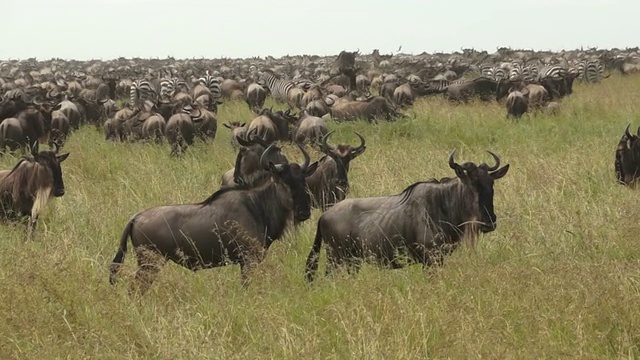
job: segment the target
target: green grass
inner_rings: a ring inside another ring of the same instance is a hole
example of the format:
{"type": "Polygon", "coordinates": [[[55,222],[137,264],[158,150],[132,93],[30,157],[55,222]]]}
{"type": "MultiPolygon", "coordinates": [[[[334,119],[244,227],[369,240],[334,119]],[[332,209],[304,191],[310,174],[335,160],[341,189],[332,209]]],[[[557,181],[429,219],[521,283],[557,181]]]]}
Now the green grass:
{"type": "MultiPolygon", "coordinates": [[[[192,359],[197,358],[347,359],[454,358],[530,359],[551,358],[640,358],[640,249],[639,242],[640,194],[616,184],[613,169],[614,150],[626,124],[639,125],[637,108],[640,78],[613,77],[596,86],[576,86],[574,95],[563,101],[561,115],[528,117],[516,122],[506,120],[504,107],[493,103],[454,107],[439,99],[421,99],[412,109],[418,117],[391,123],[329,123],[337,131],[332,140],[359,143],[352,130],[364,134],[368,150],[351,164],[352,197],[396,194],[411,183],[433,177],[453,176],[446,160],[451,149],[458,148],[458,161],[490,161],[486,148],[498,153],[512,167],[506,177],[496,183],[495,205],[499,223],[497,231],[480,237],[476,250],[461,247],[438,270],[425,272],[418,266],[392,271],[367,266],[355,277],[320,278],[309,288],[303,278],[304,263],[312,242],[318,211],[296,231],[274,244],[246,290],[241,287],[239,267],[233,266],[194,273],[169,263],[143,299],[131,300],[127,292],[135,267],[134,253],[129,253],[115,288],[108,284],[108,267],[127,219],[136,212],[155,205],[201,201],[217,189],[221,175],[233,165],[234,153],[229,144],[229,131],[221,125],[213,144],[195,144],[182,160],[169,158],[169,146],[107,143],[101,133],[87,126],[71,136],[66,149],[72,153],[63,166],[67,195],[50,202],[32,242],[24,242],[24,226],[0,226],[0,358],[192,359]]],[[[220,108],[219,123],[234,120],[249,121],[252,117],[244,103],[226,103],[220,108]]],[[[1,168],[10,168],[16,160],[6,156],[0,160],[1,168]]],[[[300,154],[290,148],[291,157],[300,161],[300,154]]],[[[320,273],[325,272],[323,251],[320,273]]]]}

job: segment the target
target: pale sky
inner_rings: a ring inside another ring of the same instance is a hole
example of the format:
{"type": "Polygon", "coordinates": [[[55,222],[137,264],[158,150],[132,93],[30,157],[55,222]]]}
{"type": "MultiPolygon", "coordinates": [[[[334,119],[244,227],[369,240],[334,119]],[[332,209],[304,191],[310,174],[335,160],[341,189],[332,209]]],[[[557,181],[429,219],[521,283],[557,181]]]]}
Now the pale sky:
{"type": "Polygon", "coordinates": [[[94,58],[106,60],[121,57],[144,57],[205,58],[297,55],[302,54],[333,55],[345,50],[369,53],[377,47],[383,55],[394,52],[401,46],[404,53],[449,52],[465,47],[494,52],[498,46],[556,50],[584,47],[619,48],[640,46],[640,0],[495,0],[491,1],[469,0],[369,0],[363,1],[341,0],[286,0],[269,2],[264,0],[172,0],[0,0],[1,21],[0,59],[35,57],[39,59],[59,58],[85,60],[94,58]]]}

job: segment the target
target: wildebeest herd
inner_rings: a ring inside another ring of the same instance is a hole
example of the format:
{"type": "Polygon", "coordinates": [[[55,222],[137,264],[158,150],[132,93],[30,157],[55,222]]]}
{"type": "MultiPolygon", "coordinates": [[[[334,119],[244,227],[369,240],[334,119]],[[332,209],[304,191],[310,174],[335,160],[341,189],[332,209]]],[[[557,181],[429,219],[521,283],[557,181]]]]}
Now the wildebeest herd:
{"type": "MultiPolygon", "coordinates": [[[[323,212],[318,221],[315,239],[306,264],[306,280],[312,281],[317,270],[320,248],[325,243],[329,274],[340,265],[354,273],[365,260],[389,268],[399,268],[411,263],[438,264],[464,240],[473,244],[478,235],[496,230],[497,219],[493,204],[494,182],[507,174],[510,165],[501,166],[500,157],[489,151],[495,164],[457,163],[454,149],[447,160],[456,177],[416,182],[397,195],[368,198],[349,198],[349,164],[366,150],[366,138],[355,132],[353,144],[333,144],[327,123],[361,119],[371,122],[407,117],[406,111],[420,97],[441,96],[459,105],[473,100],[503,102],[509,118],[542,111],[557,113],[563,98],[572,94],[574,81],[598,83],[616,71],[624,75],[640,72],[639,49],[586,50],[564,51],[558,53],[500,48],[494,54],[467,48],[453,54],[385,55],[343,51],[336,57],[297,56],[244,59],[118,59],[109,61],[15,60],[0,62],[0,150],[25,153],[11,170],[0,171],[0,199],[4,219],[27,218],[28,238],[32,238],[38,218],[48,199],[65,195],[61,164],[69,156],[58,151],[80,126],[93,125],[110,141],[149,141],[160,144],[168,141],[172,155],[180,157],[197,141],[214,142],[218,128],[217,113],[229,101],[244,101],[256,118],[222,124],[232,133],[230,146],[237,150],[235,166],[222,176],[221,187],[205,200],[192,204],[153,207],[133,215],[125,226],[111,269],[110,283],[114,283],[131,239],[139,263],[133,287],[143,293],[167,259],[193,270],[240,264],[243,284],[248,284],[250,270],[263,259],[272,242],[311,217],[313,207],[323,212]],[[294,143],[305,159],[301,164],[289,162],[280,144],[294,143]],[[289,108],[282,111],[263,107],[268,96],[289,108]],[[313,162],[308,150],[312,146],[325,155],[313,162]],[[48,144],[53,151],[39,151],[40,144],[48,144]]],[[[627,126],[616,150],[615,169],[619,183],[635,186],[640,174],[640,127],[634,136],[627,126]]]]}

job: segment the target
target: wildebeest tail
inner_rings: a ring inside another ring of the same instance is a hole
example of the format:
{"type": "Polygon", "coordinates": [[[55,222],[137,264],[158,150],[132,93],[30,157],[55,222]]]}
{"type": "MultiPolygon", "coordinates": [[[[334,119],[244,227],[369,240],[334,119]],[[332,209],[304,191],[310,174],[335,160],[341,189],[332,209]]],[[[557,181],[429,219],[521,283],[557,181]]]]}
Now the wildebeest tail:
{"type": "Polygon", "coordinates": [[[112,285],[116,283],[116,276],[124,259],[127,249],[127,242],[131,234],[134,222],[134,219],[131,219],[127,224],[121,236],[119,247],[117,252],[110,266],[110,275],[109,280],[112,285]]]}
{"type": "Polygon", "coordinates": [[[308,256],[306,264],[305,278],[308,283],[312,282],[316,273],[318,269],[319,259],[320,252],[322,244],[322,236],[320,224],[320,220],[319,219],[315,239],[311,250],[308,256]]]}

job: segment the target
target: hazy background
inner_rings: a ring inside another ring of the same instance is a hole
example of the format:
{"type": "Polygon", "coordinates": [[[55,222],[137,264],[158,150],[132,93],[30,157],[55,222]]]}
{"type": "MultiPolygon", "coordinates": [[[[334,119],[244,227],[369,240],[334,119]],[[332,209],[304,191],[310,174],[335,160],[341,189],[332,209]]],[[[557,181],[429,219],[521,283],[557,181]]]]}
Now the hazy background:
{"type": "Polygon", "coordinates": [[[619,48],[638,46],[640,34],[640,0],[575,0],[489,1],[467,0],[450,1],[400,0],[387,1],[287,0],[272,2],[260,0],[214,1],[112,0],[0,0],[3,30],[0,42],[0,59],[36,57],[43,60],[54,57],[80,59],[130,57],[226,57],[275,56],[303,54],[331,55],[346,49],[368,53],[378,47],[382,54],[395,52],[401,44],[403,53],[414,53],[456,50],[465,47],[495,51],[496,47],[528,48],[556,50],[584,47],[619,48]]]}

